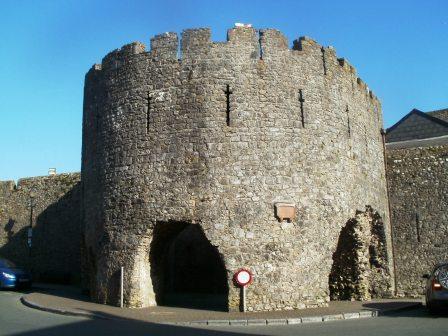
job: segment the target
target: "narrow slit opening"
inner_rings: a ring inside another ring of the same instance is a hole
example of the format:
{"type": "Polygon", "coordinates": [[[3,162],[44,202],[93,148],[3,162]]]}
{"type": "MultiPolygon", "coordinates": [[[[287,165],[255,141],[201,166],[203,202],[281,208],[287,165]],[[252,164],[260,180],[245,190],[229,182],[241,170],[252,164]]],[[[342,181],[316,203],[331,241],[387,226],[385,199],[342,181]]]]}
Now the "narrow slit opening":
{"type": "Polygon", "coordinates": [[[259,59],[261,60],[263,59],[263,55],[262,40],[263,32],[261,31],[259,31],[259,37],[258,41],[259,45],[259,59]]]}
{"type": "Polygon", "coordinates": [[[152,97],[150,95],[148,91],[147,97],[147,101],[146,118],[146,130],[147,134],[149,131],[150,123],[150,119],[151,101],[152,97]]]}
{"type": "Polygon", "coordinates": [[[321,49],[322,57],[323,67],[324,75],[327,75],[327,70],[326,61],[325,50],[323,46],[321,49]]]}
{"type": "Polygon", "coordinates": [[[305,128],[305,119],[304,110],[304,106],[303,104],[305,100],[304,101],[303,94],[303,90],[301,89],[299,89],[299,94],[300,110],[301,122],[302,128],[305,128]]]}
{"type": "Polygon", "coordinates": [[[351,135],[351,131],[350,118],[348,104],[346,107],[347,119],[347,124],[348,136],[350,139],[351,135]]]}
{"type": "Polygon", "coordinates": [[[231,123],[230,116],[230,95],[233,94],[233,91],[230,90],[230,87],[228,83],[226,86],[226,90],[224,90],[224,92],[226,96],[226,122],[227,126],[230,126],[230,121],[231,123]]]}
{"type": "Polygon", "coordinates": [[[420,244],[421,240],[420,229],[419,217],[418,213],[415,213],[415,221],[417,237],[417,242],[419,242],[420,244]]]}

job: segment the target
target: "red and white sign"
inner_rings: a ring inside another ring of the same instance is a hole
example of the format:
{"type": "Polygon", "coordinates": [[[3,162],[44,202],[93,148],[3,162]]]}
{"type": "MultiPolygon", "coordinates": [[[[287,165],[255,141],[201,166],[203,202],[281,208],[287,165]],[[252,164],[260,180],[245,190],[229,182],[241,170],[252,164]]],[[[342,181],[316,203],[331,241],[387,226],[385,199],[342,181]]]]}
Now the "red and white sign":
{"type": "Polygon", "coordinates": [[[234,279],[237,284],[242,287],[244,287],[251,283],[253,279],[252,273],[249,270],[245,269],[239,269],[234,275],[234,279]]]}

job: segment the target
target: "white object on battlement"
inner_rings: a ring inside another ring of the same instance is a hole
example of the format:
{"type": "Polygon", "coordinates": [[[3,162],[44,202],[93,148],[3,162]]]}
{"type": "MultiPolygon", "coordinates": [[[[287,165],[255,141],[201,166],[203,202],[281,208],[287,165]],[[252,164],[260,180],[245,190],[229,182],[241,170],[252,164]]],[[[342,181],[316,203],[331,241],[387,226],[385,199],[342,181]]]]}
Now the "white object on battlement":
{"type": "Polygon", "coordinates": [[[251,28],[252,26],[252,24],[237,23],[233,24],[236,26],[234,27],[246,27],[251,28]]]}

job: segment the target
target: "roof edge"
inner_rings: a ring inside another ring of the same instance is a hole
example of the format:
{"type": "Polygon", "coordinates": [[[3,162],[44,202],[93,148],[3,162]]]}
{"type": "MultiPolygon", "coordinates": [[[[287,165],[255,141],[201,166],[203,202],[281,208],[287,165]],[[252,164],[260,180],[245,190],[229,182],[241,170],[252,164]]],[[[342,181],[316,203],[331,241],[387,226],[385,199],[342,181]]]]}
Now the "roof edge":
{"type": "MultiPolygon", "coordinates": [[[[416,114],[431,121],[435,122],[443,126],[448,127],[448,122],[433,116],[414,108],[407,114],[405,116],[392,126],[386,130],[386,134],[392,131],[407,119],[411,116],[411,115],[416,114]]],[[[437,112],[435,111],[430,111],[433,112],[437,112]]]]}

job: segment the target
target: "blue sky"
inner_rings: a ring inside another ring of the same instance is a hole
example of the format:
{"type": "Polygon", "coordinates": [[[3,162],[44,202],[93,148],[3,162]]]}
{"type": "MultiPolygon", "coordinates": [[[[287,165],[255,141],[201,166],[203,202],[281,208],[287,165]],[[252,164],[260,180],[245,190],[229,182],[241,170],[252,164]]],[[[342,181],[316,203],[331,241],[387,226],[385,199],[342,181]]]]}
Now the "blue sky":
{"type": "Polygon", "coordinates": [[[148,45],[151,36],[166,31],[180,32],[185,28],[210,27],[215,41],[225,40],[226,30],[236,22],[252,23],[256,28],[275,28],[281,30],[289,39],[291,46],[294,39],[304,35],[312,37],[321,44],[334,46],[339,57],[346,57],[357,69],[359,75],[382,101],[385,126],[389,127],[414,107],[427,111],[448,107],[448,0],[410,1],[262,1],[211,1],[188,0],[180,1],[112,1],[56,0],[50,1],[0,0],[0,180],[15,179],[28,176],[46,175],[49,167],[56,167],[59,172],[80,171],[82,103],[84,75],[93,63],[98,63],[107,52],[133,41],[140,41],[148,45]]]}

